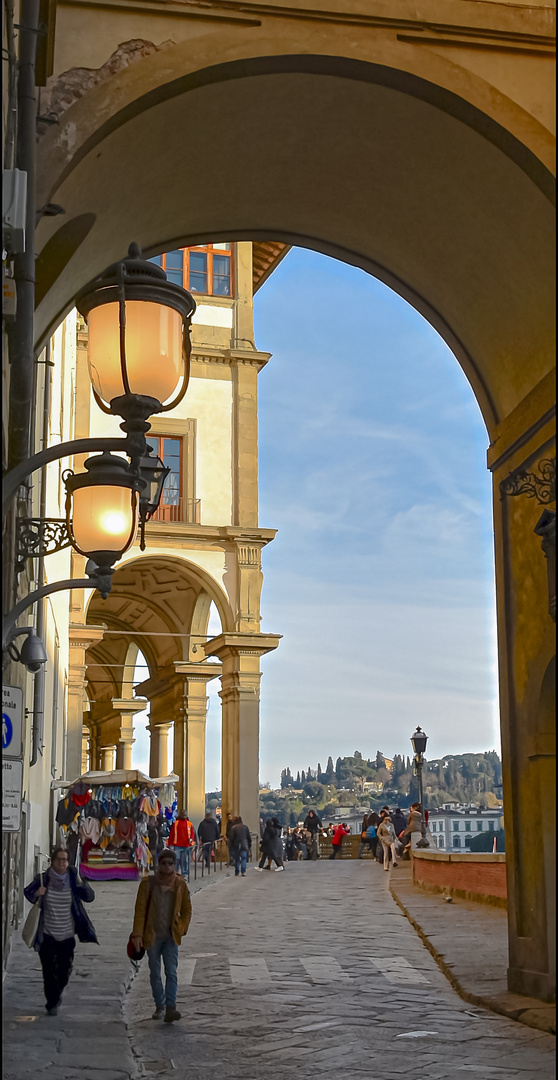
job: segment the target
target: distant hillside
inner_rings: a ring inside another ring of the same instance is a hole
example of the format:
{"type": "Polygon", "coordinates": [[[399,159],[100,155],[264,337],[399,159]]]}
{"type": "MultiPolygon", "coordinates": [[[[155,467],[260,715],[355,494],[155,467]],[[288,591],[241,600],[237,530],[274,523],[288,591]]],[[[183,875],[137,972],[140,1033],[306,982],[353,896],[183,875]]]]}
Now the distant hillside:
{"type": "MultiPolygon", "coordinates": [[[[321,765],[292,773],[288,766],[281,772],[281,788],[275,791],[268,788],[259,792],[262,815],[276,814],[285,825],[291,825],[305,816],[309,808],[314,808],[326,817],[339,806],[381,807],[384,803],[407,806],[418,798],[418,786],[411,758],[396,754],[390,759],[378,751],[373,759],[365,759],[358,750],[352,757],[338,757],[334,765],[331,755],[324,770],[321,765]]],[[[490,807],[502,802],[502,771],[500,758],[494,750],[487,753],[451,755],[427,761],[423,775],[425,807],[435,808],[446,802],[473,803],[490,807]]]]}

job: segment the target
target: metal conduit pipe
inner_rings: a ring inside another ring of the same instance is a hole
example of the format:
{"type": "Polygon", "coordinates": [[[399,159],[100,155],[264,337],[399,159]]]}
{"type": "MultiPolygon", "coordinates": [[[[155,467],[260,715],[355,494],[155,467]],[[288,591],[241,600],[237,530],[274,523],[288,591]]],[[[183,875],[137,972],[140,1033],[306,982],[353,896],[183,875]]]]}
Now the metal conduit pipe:
{"type": "Polygon", "coordinates": [[[31,455],[31,425],[34,372],[35,236],[35,203],[36,111],[35,66],[40,0],[21,0],[19,39],[19,66],[17,96],[17,121],[16,166],[27,174],[27,195],[25,241],[25,251],[14,257],[14,275],[17,293],[17,306],[15,320],[8,328],[10,373],[9,412],[9,468],[13,467],[31,455]]]}
{"type": "MultiPolygon", "coordinates": [[[[32,729],[32,750],[29,766],[36,765],[39,751],[43,744],[46,671],[44,664],[35,676],[34,683],[32,729]]],[[[52,386],[52,372],[51,347],[50,339],[45,348],[44,369],[43,417],[42,422],[42,449],[46,448],[48,444],[52,386]]],[[[37,605],[36,634],[45,643],[47,599],[42,598],[37,605]]],[[[39,516],[42,520],[46,517],[47,503],[47,465],[41,471],[41,481],[39,516]]],[[[45,556],[42,551],[38,558],[37,585],[40,589],[45,583],[45,556]]],[[[58,678],[58,673],[53,671],[53,679],[58,678]]]]}

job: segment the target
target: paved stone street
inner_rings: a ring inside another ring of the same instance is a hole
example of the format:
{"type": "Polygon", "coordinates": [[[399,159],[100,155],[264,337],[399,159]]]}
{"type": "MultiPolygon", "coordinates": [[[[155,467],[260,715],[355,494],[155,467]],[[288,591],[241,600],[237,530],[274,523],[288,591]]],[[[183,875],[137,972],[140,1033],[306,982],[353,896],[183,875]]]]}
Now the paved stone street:
{"type": "Polygon", "coordinates": [[[124,954],[136,884],[109,882],[98,888],[92,915],[102,940],[101,948],[78,946],[74,973],[58,1018],[44,1015],[38,957],[16,942],[4,986],[5,1016],[4,1080],[26,1080],[37,1073],[52,1080],[125,1080],[135,1077],[241,1080],[309,1080],[340,1075],[345,1080],[457,1080],[471,1073],[483,1080],[550,1080],[554,1075],[554,1037],[460,1000],[389,892],[389,876],[373,861],[320,862],[288,864],[285,873],[249,871],[245,880],[222,872],[197,885],[191,929],[181,948],[178,1006],[184,1018],[172,1026],[150,1020],[153,1009],[145,961],[121,1005],[121,989],[131,968],[124,954]]]}

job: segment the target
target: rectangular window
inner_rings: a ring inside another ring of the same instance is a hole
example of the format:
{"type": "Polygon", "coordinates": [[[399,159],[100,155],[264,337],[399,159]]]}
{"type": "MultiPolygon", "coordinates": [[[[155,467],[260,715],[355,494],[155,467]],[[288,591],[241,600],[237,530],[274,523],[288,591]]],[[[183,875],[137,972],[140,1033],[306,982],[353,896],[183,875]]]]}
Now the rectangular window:
{"type": "Polygon", "coordinates": [[[454,821],[452,823],[454,833],[455,832],[459,830],[459,823],[458,821],[454,821]]]}
{"type": "Polygon", "coordinates": [[[229,297],[233,295],[232,244],[216,243],[169,251],[149,260],[164,269],[169,280],[187,289],[193,293],[229,297]]]}
{"type": "Polygon", "coordinates": [[[154,516],[154,520],[167,521],[183,521],[183,511],[181,494],[182,486],[182,439],[176,437],[148,436],[146,441],[151,446],[153,453],[160,457],[164,464],[171,469],[165,481],[159,507],[154,516]]]}
{"type": "Polygon", "coordinates": [[[466,823],[465,821],[465,831],[470,832],[471,830],[471,824],[468,820],[466,823]]]}
{"type": "Polygon", "coordinates": [[[477,831],[479,832],[483,830],[483,825],[482,821],[478,821],[480,822],[477,822],[477,831]]]}
{"type": "Polygon", "coordinates": [[[147,435],[147,441],[156,455],[160,457],[170,471],[165,481],[159,507],[153,518],[154,521],[172,521],[199,524],[201,520],[201,507],[200,500],[195,498],[195,431],[196,421],[191,419],[184,422],[184,435],[147,435]]]}

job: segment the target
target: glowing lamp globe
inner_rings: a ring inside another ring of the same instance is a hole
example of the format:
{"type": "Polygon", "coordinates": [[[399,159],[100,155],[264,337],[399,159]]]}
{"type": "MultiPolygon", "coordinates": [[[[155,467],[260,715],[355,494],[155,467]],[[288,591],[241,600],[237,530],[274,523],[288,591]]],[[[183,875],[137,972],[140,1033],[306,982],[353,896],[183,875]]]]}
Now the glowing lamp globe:
{"type": "Polygon", "coordinates": [[[129,246],[128,257],[108,268],[81,291],[76,298],[76,306],[87,322],[89,331],[88,354],[89,371],[95,400],[103,411],[128,417],[131,399],[142,404],[145,416],[174,409],[185,394],[189,382],[190,338],[191,318],[195,311],[195,301],[189,292],[178,285],[168,281],[164,269],[142,258],[140,247],[134,243],[129,246]]]}
{"type": "Polygon", "coordinates": [[[86,473],[76,474],[70,471],[63,476],[67,491],[66,506],[67,526],[72,545],[77,552],[94,561],[100,568],[112,566],[132,544],[137,533],[139,492],[145,484],[125,459],[108,453],[104,453],[88,459],[85,463],[86,473]]]}

